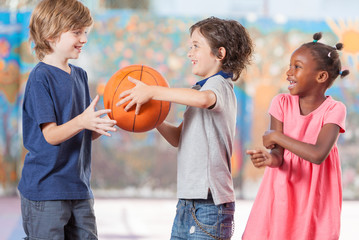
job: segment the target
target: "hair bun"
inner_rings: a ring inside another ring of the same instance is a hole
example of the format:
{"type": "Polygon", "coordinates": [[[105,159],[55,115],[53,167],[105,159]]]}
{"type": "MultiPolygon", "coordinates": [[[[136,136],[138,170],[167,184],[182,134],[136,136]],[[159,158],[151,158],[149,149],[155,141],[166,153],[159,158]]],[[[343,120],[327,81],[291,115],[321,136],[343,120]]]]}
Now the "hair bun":
{"type": "Polygon", "coordinates": [[[319,33],[315,33],[313,36],[314,41],[315,39],[315,42],[321,39],[322,37],[322,33],[321,32],[317,32],[319,33]]]}
{"type": "Polygon", "coordinates": [[[344,70],[340,72],[341,78],[343,78],[349,74],[351,72],[348,70],[344,70]]]}
{"type": "Polygon", "coordinates": [[[338,50],[342,50],[344,45],[341,43],[337,43],[335,46],[336,49],[338,50]]]}

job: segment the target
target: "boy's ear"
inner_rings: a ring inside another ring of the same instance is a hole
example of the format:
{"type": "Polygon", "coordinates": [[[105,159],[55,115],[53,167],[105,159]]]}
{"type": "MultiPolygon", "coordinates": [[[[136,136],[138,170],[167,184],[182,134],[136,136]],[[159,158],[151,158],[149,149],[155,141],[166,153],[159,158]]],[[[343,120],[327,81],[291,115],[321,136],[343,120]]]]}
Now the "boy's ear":
{"type": "Polygon", "coordinates": [[[217,59],[221,61],[222,60],[225,58],[226,54],[226,49],[224,47],[220,47],[218,50],[218,52],[217,59]]]}
{"type": "Polygon", "coordinates": [[[327,71],[319,71],[317,77],[318,84],[319,83],[323,83],[327,81],[329,77],[329,75],[327,71]]]}
{"type": "Polygon", "coordinates": [[[49,42],[49,43],[53,43],[58,41],[59,37],[50,37],[45,40],[49,42]]]}
{"type": "Polygon", "coordinates": [[[54,42],[53,38],[50,38],[46,39],[46,42],[50,45],[54,42]]]}

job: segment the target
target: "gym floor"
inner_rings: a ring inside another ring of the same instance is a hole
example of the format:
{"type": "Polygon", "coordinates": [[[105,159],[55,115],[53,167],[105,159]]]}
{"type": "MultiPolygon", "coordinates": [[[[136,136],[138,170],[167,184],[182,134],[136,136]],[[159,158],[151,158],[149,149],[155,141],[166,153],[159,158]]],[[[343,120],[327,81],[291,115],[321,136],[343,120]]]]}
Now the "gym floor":
{"type": "MultiPolygon", "coordinates": [[[[114,240],[118,239],[129,240],[166,240],[170,239],[170,235],[177,199],[143,199],[117,198],[115,199],[95,198],[95,211],[97,219],[99,238],[101,240],[114,240]]],[[[25,237],[22,227],[20,204],[20,199],[17,197],[0,197],[0,240],[18,240],[25,237]]],[[[340,240],[355,240],[359,239],[359,202],[355,201],[344,201],[342,212],[342,224],[340,240]]],[[[236,200],[235,228],[235,232],[232,239],[241,239],[242,234],[253,203],[252,201],[236,200]]]]}

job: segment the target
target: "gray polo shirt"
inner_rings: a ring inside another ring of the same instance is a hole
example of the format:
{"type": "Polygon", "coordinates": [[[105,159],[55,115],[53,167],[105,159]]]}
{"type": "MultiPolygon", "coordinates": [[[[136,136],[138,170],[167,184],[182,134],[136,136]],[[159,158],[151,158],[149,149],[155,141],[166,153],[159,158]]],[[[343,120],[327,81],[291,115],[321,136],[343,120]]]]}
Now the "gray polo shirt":
{"type": "Polygon", "coordinates": [[[216,205],[235,201],[235,197],[231,172],[231,163],[230,163],[236,126],[236,118],[237,106],[235,94],[233,88],[233,81],[229,78],[225,79],[220,75],[215,75],[207,80],[203,87],[197,85],[192,87],[200,91],[211,90],[216,94],[217,100],[213,109],[205,109],[193,107],[187,107],[184,116],[183,124],[178,151],[177,197],[181,199],[207,199],[208,191],[210,189],[216,205]]]}

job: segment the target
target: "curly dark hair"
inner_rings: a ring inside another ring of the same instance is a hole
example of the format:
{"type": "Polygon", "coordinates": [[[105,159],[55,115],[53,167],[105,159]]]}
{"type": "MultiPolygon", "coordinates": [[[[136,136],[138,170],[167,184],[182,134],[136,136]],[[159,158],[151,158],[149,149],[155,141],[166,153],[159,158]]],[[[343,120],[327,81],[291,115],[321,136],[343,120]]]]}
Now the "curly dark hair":
{"type": "Polygon", "coordinates": [[[337,43],[334,47],[318,42],[322,37],[322,33],[318,32],[313,35],[314,41],[303,44],[302,46],[308,48],[317,64],[317,70],[322,70],[327,71],[329,76],[328,83],[328,88],[332,85],[334,81],[339,75],[343,78],[349,74],[349,70],[342,70],[341,62],[339,56],[338,51],[343,49],[343,43],[337,43]]]}
{"type": "Polygon", "coordinates": [[[233,74],[233,81],[236,81],[239,77],[241,73],[252,60],[252,54],[254,49],[252,41],[248,32],[240,23],[234,20],[226,20],[213,17],[211,17],[200,21],[190,27],[190,34],[192,35],[197,28],[201,34],[206,38],[211,48],[212,53],[217,57],[220,57],[219,47],[224,47],[226,51],[226,55],[222,60],[222,69],[224,72],[233,74]]]}

